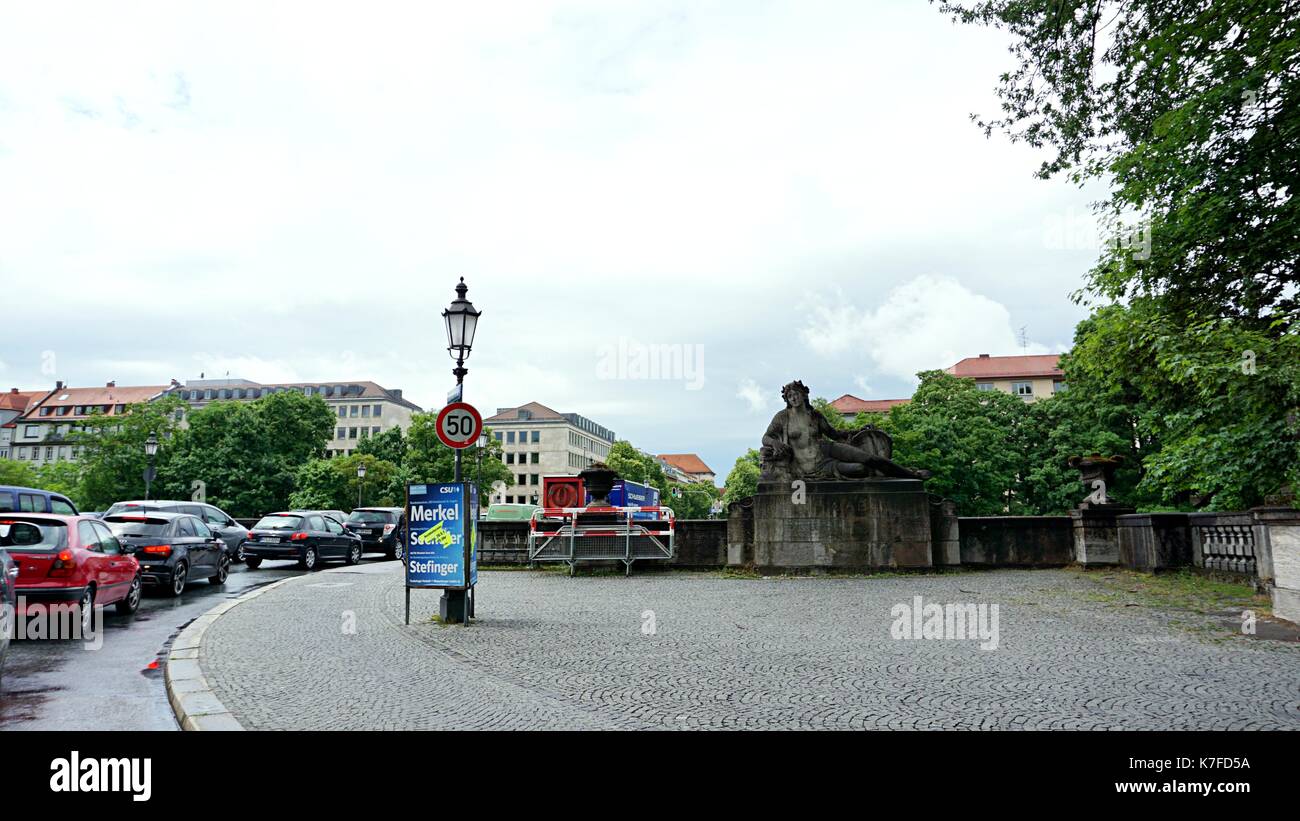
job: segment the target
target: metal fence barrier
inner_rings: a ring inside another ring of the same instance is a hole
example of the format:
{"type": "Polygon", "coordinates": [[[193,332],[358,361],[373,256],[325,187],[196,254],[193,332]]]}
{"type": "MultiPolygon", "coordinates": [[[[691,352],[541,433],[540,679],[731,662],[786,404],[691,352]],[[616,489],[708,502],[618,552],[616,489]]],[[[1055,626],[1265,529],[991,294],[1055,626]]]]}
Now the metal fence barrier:
{"type": "Polygon", "coordinates": [[[668,507],[633,507],[586,508],[552,508],[535,511],[529,522],[528,559],[530,564],[550,561],[567,562],[571,576],[575,573],[577,563],[584,561],[623,561],[627,575],[636,560],[669,560],[674,557],[675,515],[668,507]]]}

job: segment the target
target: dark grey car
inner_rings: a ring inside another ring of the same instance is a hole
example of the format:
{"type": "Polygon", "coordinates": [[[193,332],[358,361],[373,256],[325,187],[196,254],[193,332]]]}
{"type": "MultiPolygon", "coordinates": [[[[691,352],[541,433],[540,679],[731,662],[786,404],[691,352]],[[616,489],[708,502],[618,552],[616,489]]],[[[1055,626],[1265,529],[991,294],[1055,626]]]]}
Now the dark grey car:
{"type": "Polygon", "coordinates": [[[248,531],[222,510],[210,504],[191,501],[158,500],[142,501],[117,502],[109,508],[102,518],[125,513],[135,513],[153,511],[163,511],[188,514],[201,519],[207,526],[224,543],[226,554],[234,560],[241,560],[240,548],[248,538],[248,531]]]}

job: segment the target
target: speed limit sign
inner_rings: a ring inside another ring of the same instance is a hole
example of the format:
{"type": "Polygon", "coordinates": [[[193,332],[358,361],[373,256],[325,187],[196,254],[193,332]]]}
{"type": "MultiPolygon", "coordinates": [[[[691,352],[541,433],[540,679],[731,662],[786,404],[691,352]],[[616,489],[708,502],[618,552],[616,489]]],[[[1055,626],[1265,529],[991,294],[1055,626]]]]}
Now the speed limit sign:
{"type": "Polygon", "coordinates": [[[436,432],[442,443],[454,449],[463,449],[475,444],[482,431],[483,425],[481,416],[475,408],[467,403],[457,402],[445,406],[439,414],[436,421],[436,432]]]}

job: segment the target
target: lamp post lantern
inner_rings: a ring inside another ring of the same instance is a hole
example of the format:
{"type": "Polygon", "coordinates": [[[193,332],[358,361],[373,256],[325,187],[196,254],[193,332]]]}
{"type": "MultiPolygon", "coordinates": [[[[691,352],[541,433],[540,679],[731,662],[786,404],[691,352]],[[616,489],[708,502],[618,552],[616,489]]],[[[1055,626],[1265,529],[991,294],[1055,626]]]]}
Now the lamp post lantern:
{"type": "Polygon", "coordinates": [[[358,479],[358,499],[357,506],[359,509],[362,505],[362,491],[363,481],[366,475],[367,470],[365,464],[363,462],[357,466],[356,474],[358,479]]]}
{"type": "MultiPolygon", "coordinates": [[[[464,377],[468,372],[464,365],[471,353],[478,320],[481,314],[466,297],[468,289],[462,276],[456,289],[457,297],[443,313],[446,328],[449,354],[456,362],[456,367],[453,371],[458,386],[463,384],[464,377]]],[[[458,448],[455,454],[455,482],[463,482],[461,452],[458,448]]]]}
{"type": "Polygon", "coordinates": [[[155,475],[154,461],[159,446],[159,442],[155,431],[150,431],[149,435],[145,442],[144,448],[147,457],[148,463],[144,476],[146,488],[145,491],[145,501],[150,501],[151,483],[155,475]]]}

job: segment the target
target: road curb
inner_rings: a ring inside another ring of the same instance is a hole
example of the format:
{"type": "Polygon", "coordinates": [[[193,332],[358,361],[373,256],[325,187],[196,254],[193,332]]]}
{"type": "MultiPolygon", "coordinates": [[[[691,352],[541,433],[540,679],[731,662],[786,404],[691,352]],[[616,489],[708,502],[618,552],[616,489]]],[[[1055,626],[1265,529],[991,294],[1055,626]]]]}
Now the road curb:
{"type": "Polygon", "coordinates": [[[169,702],[183,731],[241,731],[245,729],[228,709],[221,702],[204,677],[199,661],[202,656],[201,643],[206,630],[220,617],[238,605],[262,595],[300,577],[294,576],[277,581],[226,601],[206,612],[188,625],[173,642],[165,662],[165,682],[169,702]]]}

